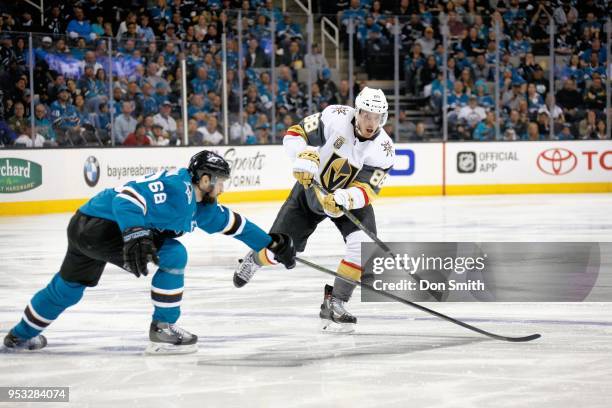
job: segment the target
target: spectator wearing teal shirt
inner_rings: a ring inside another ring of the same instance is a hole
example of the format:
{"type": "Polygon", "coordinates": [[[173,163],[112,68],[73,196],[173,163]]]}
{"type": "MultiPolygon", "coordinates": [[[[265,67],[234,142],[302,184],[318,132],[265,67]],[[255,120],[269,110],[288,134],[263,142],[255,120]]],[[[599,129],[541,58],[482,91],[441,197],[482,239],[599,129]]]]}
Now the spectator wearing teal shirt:
{"type": "Polygon", "coordinates": [[[456,62],[456,69],[460,72],[467,68],[471,70],[472,64],[468,58],[466,56],[466,51],[461,47],[457,47],[456,50],[455,60],[456,62]]]}
{"type": "Polygon", "coordinates": [[[37,104],[35,108],[35,121],[36,133],[42,135],[46,140],[50,141],[55,142],[57,137],[54,129],[51,122],[47,116],[47,107],[43,104],[37,104]]]}
{"type": "Polygon", "coordinates": [[[95,16],[95,20],[97,20],[92,24],[91,25],[91,32],[95,34],[97,38],[104,36],[104,18],[103,14],[99,13],[98,12],[95,16]]]}
{"type": "Polygon", "coordinates": [[[110,114],[107,103],[101,103],[98,107],[98,112],[91,115],[92,124],[98,133],[102,140],[107,140],[110,138],[111,126],[111,121],[110,114]]]}
{"type": "Polygon", "coordinates": [[[529,42],[524,38],[523,31],[518,28],[515,32],[512,40],[509,44],[508,49],[512,55],[523,55],[527,53],[531,52],[531,46],[529,42]]]}
{"type": "Polygon", "coordinates": [[[167,4],[167,2],[157,2],[157,6],[150,8],[149,12],[154,22],[158,22],[163,19],[164,19],[168,22],[172,21],[172,9],[167,4]]]}
{"type": "Polygon", "coordinates": [[[237,51],[238,47],[237,44],[238,43],[234,40],[228,42],[227,53],[226,52],[227,65],[228,69],[237,70],[238,66],[239,55],[237,51]]]}
{"type": "Polygon", "coordinates": [[[360,46],[363,51],[366,47],[366,43],[370,40],[380,37],[382,32],[382,28],[379,24],[375,22],[373,16],[367,16],[364,24],[360,24],[357,29],[357,37],[360,46]]]}
{"type": "Polygon", "coordinates": [[[544,100],[542,96],[537,92],[536,85],[533,83],[529,83],[527,87],[527,93],[526,98],[527,100],[529,113],[532,115],[536,115],[539,110],[544,104],[544,100]]]}
{"type": "Polygon", "coordinates": [[[351,0],[350,7],[342,12],[340,19],[341,23],[347,27],[348,27],[349,21],[352,19],[355,27],[360,24],[364,22],[367,14],[365,10],[362,8],[359,0],[351,0]]]}
{"type": "Polygon", "coordinates": [[[519,7],[519,0],[510,0],[510,7],[504,12],[503,17],[505,23],[510,26],[517,20],[521,20],[526,21],[527,17],[525,10],[519,7]]]}
{"type": "Polygon", "coordinates": [[[283,94],[287,92],[292,79],[291,78],[291,72],[288,66],[282,66],[279,70],[279,76],[277,80],[277,97],[279,97],[283,94]]]}
{"type": "Polygon", "coordinates": [[[106,71],[102,68],[101,68],[96,71],[95,78],[95,86],[97,95],[102,95],[107,96],[110,94],[109,89],[109,82],[106,75],[106,71]]]}
{"type": "Polygon", "coordinates": [[[89,100],[98,97],[98,89],[95,77],[94,68],[91,66],[85,66],[84,70],[84,74],[78,81],[77,85],[83,95],[89,100]]]}
{"type": "Polygon", "coordinates": [[[177,63],[178,59],[177,52],[174,42],[169,41],[171,42],[167,42],[161,55],[163,55],[165,60],[166,66],[171,66],[177,63]]]}
{"type": "MultiPolygon", "coordinates": [[[[255,25],[249,29],[249,34],[253,37],[257,39],[260,43],[266,38],[271,38],[272,34],[270,25],[267,20],[266,16],[261,14],[257,17],[257,21],[255,25]]],[[[278,33],[278,26],[277,28],[277,35],[278,33]]]]}
{"type": "MultiPolygon", "coordinates": [[[[443,79],[443,75],[442,71],[437,73],[437,78],[432,81],[431,86],[430,100],[430,104],[433,109],[437,111],[441,109],[443,101],[442,102],[443,96],[444,88],[443,79]]],[[[446,83],[447,93],[450,93],[453,87],[453,83],[447,79],[446,83]]]]}
{"type": "Polygon", "coordinates": [[[155,34],[153,30],[149,25],[149,16],[143,13],[140,17],[140,24],[138,28],[138,34],[141,39],[146,42],[151,42],[156,41],[155,34]]]}
{"type": "Polygon", "coordinates": [[[584,76],[583,70],[581,66],[580,58],[577,54],[573,54],[570,58],[569,63],[560,69],[559,75],[560,79],[564,81],[570,78],[574,78],[576,81],[578,86],[581,88],[584,81],[583,74],[584,76]]]}
{"type": "Polygon", "coordinates": [[[606,72],[604,66],[600,64],[600,60],[599,59],[598,54],[591,54],[590,60],[590,64],[585,67],[583,71],[585,79],[594,79],[596,75],[599,76],[606,77],[606,72]]]}
{"type": "Polygon", "coordinates": [[[556,139],[559,140],[573,140],[576,138],[575,137],[572,133],[571,128],[571,124],[565,122],[562,126],[561,131],[556,135],[556,139]]]}
{"type": "Polygon", "coordinates": [[[169,99],[168,92],[168,86],[165,81],[161,81],[156,84],[155,89],[155,93],[153,96],[157,102],[159,106],[165,101],[169,99]]]}
{"type": "MultiPolygon", "coordinates": [[[[266,0],[265,3],[265,7],[259,8],[258,13],[265,15],[268,19],[272,19],[272,15],[277,23],[281,21],[283,16],[281,10],[277,7],[274,6],[274,2],[271,0],[266,0]]],[[[258,0],[259,3],[264,3],[264,2],[258,0]]]]}
{"type": "Polygon", "coordinates": [[[276,29],[277,35],[287,41],[297,38],[302,39],[301,27],[297,24],[292,22],[291,14],[287,13],[283,16],[283,20],[277,23],[276,29]]]}
{"type": "Polygon", "coordinates": [[[450,109],[455,109],[467,105],[468,101],[468,96],[464,92],[464,87],[462,81],[455,81],[453,88],[453,92],[448,96],[447,100],[447,104],[450,109]]]}
{"type": "Polygon", "coordinates": [[[601,40],[598,38],[594,38],[592,41],[591,48],[584,51],[580,54],[581,59],[586,62],[591,62],[591,55],[596,53],[599,62],[606,61],[607,56],[607,52],[605,48],[601,46],[601,40]]]}
{"type": "Polygon", "coordinates": [[[13,144],[17,137],[15,133],[1,117],[0,120],[0,146],[7,146],[13,144]]]}
{"type": "Polygon", "coordinates": [[[190,81],[191,86],[194,93],[205,94],[211,90],[215,90],[215,86],[214,81],[210,80],[208,76],[208,73],[204,67],[199,67],[196,72],[196,77],[190,81]]]}
{"type": "Polygon", "coordinates": [[[79,120],[77,112],[74,106],[69,100],[69,95],[67,87],[63,86],[59,88],[58,99],[51,104],[50,109],[50,114],[53,125],[63,130],[67,130],[76,126],[79,124],[79,120]]]}
{"type": "Polygon", "coordinates": [[[152,85],[145,80],[142,87],[142,94],[141,98],[142,112],[143,116],[155,115],[159,109],[159,105],[157,101],[153,96],[154,90],[152,85]]]}
{"type": "Polygon", "coordinates": [[[490,141],[495,140],[495,114],[489,110],[485,120],[480,122],[476,127],[473,132],[473,140],[478,141],[490,141]]]}
{"type": "Polygon", "coordinates": [[[75,18],[71,20],[68,24],[66,32],[70,38],[74,39],[80,37],[84,38],[87,41],[93,40],[95,37],[95,33],[92,37],[92,29],[88,19],[86,21],[82,7],[78,6],[74,8],[75,18]]]}
{"type": "Polygon", "coordinates": [[[206,108],[204,103],[204,99],[203,95],[197,93],[192,95],[188,109],[188,117],[196,120],[199,127],[205,125],[206,112],[206,108]]]}

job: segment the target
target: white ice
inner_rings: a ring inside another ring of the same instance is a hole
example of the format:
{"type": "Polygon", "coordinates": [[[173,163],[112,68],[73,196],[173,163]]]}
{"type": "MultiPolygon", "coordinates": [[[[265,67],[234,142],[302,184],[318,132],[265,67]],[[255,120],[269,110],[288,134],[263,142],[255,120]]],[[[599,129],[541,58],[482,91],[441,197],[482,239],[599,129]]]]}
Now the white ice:
{"type": "MultiPolygon", "coordinates": [[[[98,287],[87,290],[83,301],[67,311],[46,332],[50,345],[42,351],[28,354],[0,354],[0,386],[70,386],[70,407],[323,407],[610,407],[612,368],[612,303],[426,303],[430,307],[497,333],[512,335],[542,333],[542,339],[530,343],[516,344],[491,340],[398,303],[360,303],[358,290],[348,308],[360,319],[355,335],[333,335],[318,333],[318,310],[327,276],[300,265],[292,270],[262,269],[250,284],[238,290],[232,286],[233,266],[247,248],[230,238],[197,232],[182,239],[190,253],[180,325],[200,336],[198,354],[160,357],[143,356],[150,321],[149,278],[137,279],[113,266],[107,268],[98,287]]],[[[612,194],[591,195],[528,195],[381,199],[375,205],[380,238],[393,241],[612,241],[612,194]]],[[[66,244],[65,230],[70,214],[0,218],[0,333],[2,337],[18,320],[32,294],[47,283],[62,261],[66,244]]],[[[343,253],[343,242],[331,223],[326,220],[311,238],[304,257],[334,269],[343,253]]],[[[234,209],[268,229],[281,203],[232,205],[234,209]]],[[[46,404],[32,403],[35,408],[46,404]]]]}

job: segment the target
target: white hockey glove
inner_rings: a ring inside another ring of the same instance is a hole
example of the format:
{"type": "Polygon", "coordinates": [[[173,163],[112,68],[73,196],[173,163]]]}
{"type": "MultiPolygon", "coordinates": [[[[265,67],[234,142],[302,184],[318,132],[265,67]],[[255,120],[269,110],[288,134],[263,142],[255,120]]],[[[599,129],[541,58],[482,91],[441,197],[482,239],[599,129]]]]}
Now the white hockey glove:
{"type": "Polygon", "coordinates": [[[346,210],[350,210],[354,208],[354,201],[349,191],[343,189],[339,189],[333,193],[329,194],[324,197],[322,205],[324,210],[326,214],[333,218],[337,218],[343,215],[341,207],[345,208],[346,210]]]}
{"type": "Polygon", "coordinates": [[[297,181],[306,188],[309,188],[315,175],[318,171],[319,163],[319,156],[318,151],[308,149],[299,153],[296,158],[293,165],[293,174],[297,181]]]}

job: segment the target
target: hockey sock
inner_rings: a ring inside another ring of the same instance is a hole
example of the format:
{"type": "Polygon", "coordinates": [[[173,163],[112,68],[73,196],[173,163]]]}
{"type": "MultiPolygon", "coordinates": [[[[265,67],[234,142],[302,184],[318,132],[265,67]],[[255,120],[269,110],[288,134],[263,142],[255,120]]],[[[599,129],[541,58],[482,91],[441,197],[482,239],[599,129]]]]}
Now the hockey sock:
{"type": "Polygon", "coordinates": [[[182,298],[184,286],[184,274],[176,270],[169,272],[158,269],[152,280],[151,295],[152,302],[154,306],[153,320],[169,323],[175,323],[178,319],[180,315],[180,306],[182,298]]]}
{"type": "Polygon", "coordinates": [[[350,299],[354,290],[355,285],[347,282],[339,278],[335,278],[333,289],[332,296],[346,302],[350,299]]]}
{"type": "Polygon", "coordinates": [[[267,266],[274,265],[278,264],[278,262],[274,260],[274,254],[267,248],[263,248],[258,252],[253,254],[253,258],[255,263],[260,266],[267,266]]]}
{"type": "Polygon", "coordinates": [[[14,334],[23,339],[29,339],[35,337],[57,318],[65,309],[79,302],[86,287],[82,284],[65,281],[57,272],[46,287],[35,294],[25,309],[24,314],[20,322],[12,329],[14,334]]]}
{"type": "MultiPolygon", "coordinates": [[[[332,295],[337,298],[344,301],[348,301],[352,295],[355,285],[339,278],[335,278],[334,287],[332,295]]],[[[358,265],[347,261],[343,259],[338,266],[337,273],[341,276],[351,279],[355,281],[359,281],[361,277],[361,267],[358,265]]]]}

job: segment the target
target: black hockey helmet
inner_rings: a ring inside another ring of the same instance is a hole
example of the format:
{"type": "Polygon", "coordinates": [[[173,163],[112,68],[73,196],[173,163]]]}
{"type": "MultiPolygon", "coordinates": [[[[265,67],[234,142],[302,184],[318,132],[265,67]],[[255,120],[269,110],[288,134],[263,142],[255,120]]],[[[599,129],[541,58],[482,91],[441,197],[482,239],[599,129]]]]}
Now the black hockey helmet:
{"type": "Polygon", "coordinates": [[[217,178],[221,178],[226,179],[230,177],[230,167],[227,161],[219,155],[209,150],[204,150],[191,157],[188,169],[192,176],[192,183],[197,184],[203,175],[208,175],[211,179],[211,183],[215,184],[217,178]]]}

